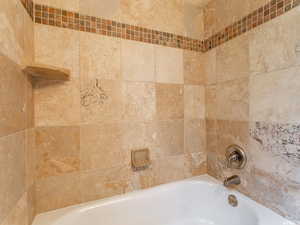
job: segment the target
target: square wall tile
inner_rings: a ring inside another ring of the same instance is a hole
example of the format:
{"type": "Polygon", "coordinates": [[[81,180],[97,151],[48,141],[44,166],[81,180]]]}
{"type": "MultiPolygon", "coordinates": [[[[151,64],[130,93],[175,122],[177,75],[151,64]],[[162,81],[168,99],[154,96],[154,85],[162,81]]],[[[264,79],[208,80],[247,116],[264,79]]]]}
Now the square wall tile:
{"type": "Polygon", "coordinates": [[[217,87],[217,95],[216,93],[217,101],[217,118],[221,120],[245,121],[248,121],[249,117],[249,78],[242,78],[244,79],[239,79],[218,84],[217,87]]]}
{"type": "Polygon", "coordinates": [[[216,49],[216,57],[217,79],[218,82],[222,82],[226,81],[233,80],[243,77],[249,77],[249,38],[247,33],[243,35],[238,37],[230,41],[225,43],[216,49]]]}
{"type": "MultiPolygon", "coordinates": [[[[184,84],[196,85],[200,85],[205,83],[205,74],[201,72],[205,69],[201,67],[203,67],[203,62],[201,62],[202,58],[201,56],[203,53],[196,52],[185,50],[183,51],[184,71],[184,84]]],[[[208,66],[210,65],[206,65],[204,66],[208,66]]]]}
{"type": "Polygon", "coordinates": [[[300,29],[299,25],[300,15],[299,10],[293,9],[282,16],[278,17],[273,20],[269,22],[264,24],[256,29],[251,33],[250,46],[250,64],[251,72],[255,74],[258,73],[263,73],[283,69],[296,65],[300,65],[300,54],[299,50],[300,40],[300,29]]]}
{"type": "Polygon", "coordinates": [[[112,168],[100,170],[86,171],[82,172],[80,176],[80,187],[83,201],[89,201],[96,200],[126,193],[126,191],[130,188],[129,179],[130,181],[131,167],[115,167],[117,168],[112,168]]]}
{"type": "Polygon", "coordinates": [[[97,0],[79,0],[79,10],[81,14],[98,17],[115,20],[119,21],[120,13],[120,4],[121,0],[101,0],[101,2],[97,0]]]}
{"type": "Polygon", "coordinates": [[[190,85],[185,85],[184,88],[184,118],[187,119],[204,119],[205,117],[205,90],[204,86],[190,85]]]}
{"type": "Polygon", "coordinates": [[[154,121],[145,122],[135,121],[127,121],[122,123],[122,148],[124,152],[126,155],[126,159],[129,165],[131,161],[131,151],[134,150],[142,149],[147,148],[150,150],[150,157],[151,159],[155,157],[156,157],[158,151],[159,143],[158,138],[157,123],[154,121]]]}
{"type": "Polygon", "coordinates": [[[205,110],[206,118],[209,119],[216,119],[217,117],[217,86],[215,85],[207,85],[205,88],[205,110]]]}
{"type": "Polygon", "coordinates": [[[183,76],[183,50],[181,49],[171,48],[167,47],[157,46],[155,47],[156,69],[156,81],[159,83],[170,83],[183,84],[184,81],[183,76]]]}
{"type": "Polygon", "coordinates": [[[78,80],[73,80],[68,82],[64,82],[48,81],[44,80],[38,82],[35,87],[34,92],[34,98],[35,104],[34,104],[35,126],[51,126],[74,125],[80,123],[80,89],[78,80]]]}
{"type": "Polygon", "coordinates": [[[184,179],[186,177],[185,164],[185,159],[183,154],[179,155],[173,156],[171,156],[160,158],[154,161],[153,164],[154,181],[155,185],[164,184],[170,182],[184,179]]]}
{"type": "Polygon", "coordinates": [[[123,106],[122,85],[121,81],[93,79],[86,83],[81,85],[81,97],[80,101],[81,115],[81,122],[86,123],[91,123],[105,121],[117,121],[121,119],[123,106]]]}
{"type": "Polygon", "coordinates": [[[199,152],[195,153],[185,153],[184,156],[185,164],[184,168],[185,172],[185,177],[188,178],[193,176],[197,176],[205,174],[207,174],[207,157],[206,152],[199,152]]]}
{"type": "Polygon", "coordinates": [[[58,67],[65,68],[71,70],[71,78],[79,77],[79,32],[69,29],[64,29],[52,26],[47,26],[39,24],[35,24],[35,62],[42,64],[50,65],[58,67]]]}
{"type": "Polygon", "coordinates": [[[122,90],[123,92],[123,99],[124,103],[123,118],[125,120],[132,120],[147,121],[155,119],[156,111],[155,86],[155,84],[151,83],[124,82],[122,90]]]}
{"type": "Polygon", "coordinates": [[[205,120],[201,119],[193,119],[189,120],[185,120],[184,123],[184,149],[185,153],[201,153],[199,152],[205,153],[206,151],[206,131],[205,120]]]}
{"type": "Polygon", "coordinates": [[[80,129],[81,135],[80,139],[81,165],[81,170],[102,169],[106,169],[124,165],[128,162],[125,161],[124,154],[121,148],[122,135],[121,134],[121,124],[117,123],[110,123],[107,122],[103,123],[86,125],[82,125],[80,129]]]}
{"type": "Polygon", "coordinates": [[[300,73],[300,67],[292,67],[292,68],[283,70],[275,71],[267,74],[251,76],[250,83],[250,121],[279,122],[284,123],[291,122],[299,122],[300,117],[299,113],[300,107],[299,99],[300,81],[299,75],[300,73]]]}
{"type": "Polygon", "coordinates": [[[183,154],[184,152],[184,124],[183,120],[169,120],[167,121],[160,121],[157,123],[158,135],[159,148],[157,154],[160,157],[183,154]]]}
{"type": "Polygon", "coordinates": [[[159,120],[170,119],[183,119],[184,113],[184,93],[183,85],[173,84],[156,84],[156,103],[157,117],[159,120]]]}
{"type": "Polygon", "coordinates": [[[26,78],[19,68],[19,66],[5,56],[0,55],[0,71],[1,69],[0,83],[0,137],[8,135],[26,128],[27,111],[26,104],[27,99],[26,96],[26,78]]]}
{"type": "Polygon", "coordinates": [[[141,43],[142,42],[123,40],[121,41],[122,45],[122,73],[124,80],[135,81],[144,81],[155,82],[155,68],[154,45],[141,43]]]}
{"type": "Polygon", "coordinates": [[[88,33],[86,32],[80,32],[80,75],[82,82],[86,83],[93,79],[105,79],[114,80],[121,79],[121,61],[120,57],[121,51],[121,41],[118,39],[101,35],[88,33]]]}
{"type": "Polygon", "coordinates": [[[171,1],[167,0],[146,0],[142,1],[138,0],[121,0],[121,21],[125,23],[139,26],[162,31],[183,35],[185,34],[184,17],[184,1],[180,0],[171,1]]]}
{"type": "Polygon", "coordinates": [[[37,180],[36,185],[36,207],[37,213],[40,213],[52,210],[69,206],[81,203],[80,186],[80,173],[70,173],[72,174],[67,174],[60,176],[56,176],[44,178],[37,180]]]}
{"type": "Polygon", "coordinates": [[[0,221],[2,222],[3,220],[15,206],[24,193],[26,186],[25,161],[25,134],[23,131],[11,135],[0,138],[0,163],[1,167],[0,174],[0,182],[1,184],[0,189],[0,221]]]}
{"type": "Polygon", "coordinates": [[[40,127],[36,128],[35,134],[35,138],[36,142],[35,146],[37,157],[37,177],[39,178],[53,176],[57,176],[68,173],[79,171],[80,167],[80,131],[79,127],[73,126],[67,126],[63,127],[40,127]]]}

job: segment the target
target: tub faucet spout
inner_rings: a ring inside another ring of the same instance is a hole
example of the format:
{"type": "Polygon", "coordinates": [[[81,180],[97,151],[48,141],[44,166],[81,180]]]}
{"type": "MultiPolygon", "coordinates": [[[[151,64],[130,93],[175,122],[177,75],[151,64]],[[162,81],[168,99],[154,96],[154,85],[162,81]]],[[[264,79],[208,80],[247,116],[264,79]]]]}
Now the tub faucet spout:
{"type": "Polygon", "coordinates": [[[241,180],[239,176],[235,175],[230,177],[229,177],[224,180],[224,185],[225,187],[229,187],[233,185],[237,185],[241,184],[241,180]]]}

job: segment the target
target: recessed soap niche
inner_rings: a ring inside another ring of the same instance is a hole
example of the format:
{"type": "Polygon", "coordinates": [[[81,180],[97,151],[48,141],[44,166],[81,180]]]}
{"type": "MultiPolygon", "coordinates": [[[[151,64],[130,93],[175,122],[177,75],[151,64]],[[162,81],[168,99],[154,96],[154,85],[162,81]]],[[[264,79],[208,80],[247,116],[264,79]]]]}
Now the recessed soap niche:
{"type": "Polygon", "coordinates": [[[131,153],[131,159],[132,169],[135,171],[139,171],[147,169],[150,165],[151,164],[150,157],[150,153],[149,149],[145,148],[147,149],[143,149],[133,150],[131,153]]]}

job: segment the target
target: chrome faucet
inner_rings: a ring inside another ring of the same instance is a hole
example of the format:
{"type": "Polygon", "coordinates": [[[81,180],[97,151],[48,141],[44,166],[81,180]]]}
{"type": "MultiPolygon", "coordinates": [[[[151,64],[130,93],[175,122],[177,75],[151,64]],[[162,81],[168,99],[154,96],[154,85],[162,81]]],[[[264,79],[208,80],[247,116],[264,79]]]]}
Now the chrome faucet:
{"type": "Polygon", "coordinates": [[[234,175],[230,177],[229,177],[224,180],[224,185],[225,187],[229,187],[233,185],[237,185],[241,184],[241,180],[239,176],[235,175],[234,175]]]}

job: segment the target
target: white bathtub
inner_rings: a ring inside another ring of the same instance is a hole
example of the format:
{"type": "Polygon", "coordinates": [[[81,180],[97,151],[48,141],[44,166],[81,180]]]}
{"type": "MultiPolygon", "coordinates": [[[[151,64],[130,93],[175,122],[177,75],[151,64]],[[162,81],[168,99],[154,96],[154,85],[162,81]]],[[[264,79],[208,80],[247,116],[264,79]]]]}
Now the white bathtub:
{"type": "Polygon", "coordinates": [[[70,207],[38,215],[32,225],[294,225],[294,223],[290,222],[266,208],[260,205],[241,194],[237,192],[227,190],[216,180],[206,175],[197,177],[152,188],[147,190],[139,191],[123,195],[70,207]],[[229,194],[235,194],[240,204],[235,208],[229,205],[227,199],[229,194]]]}

